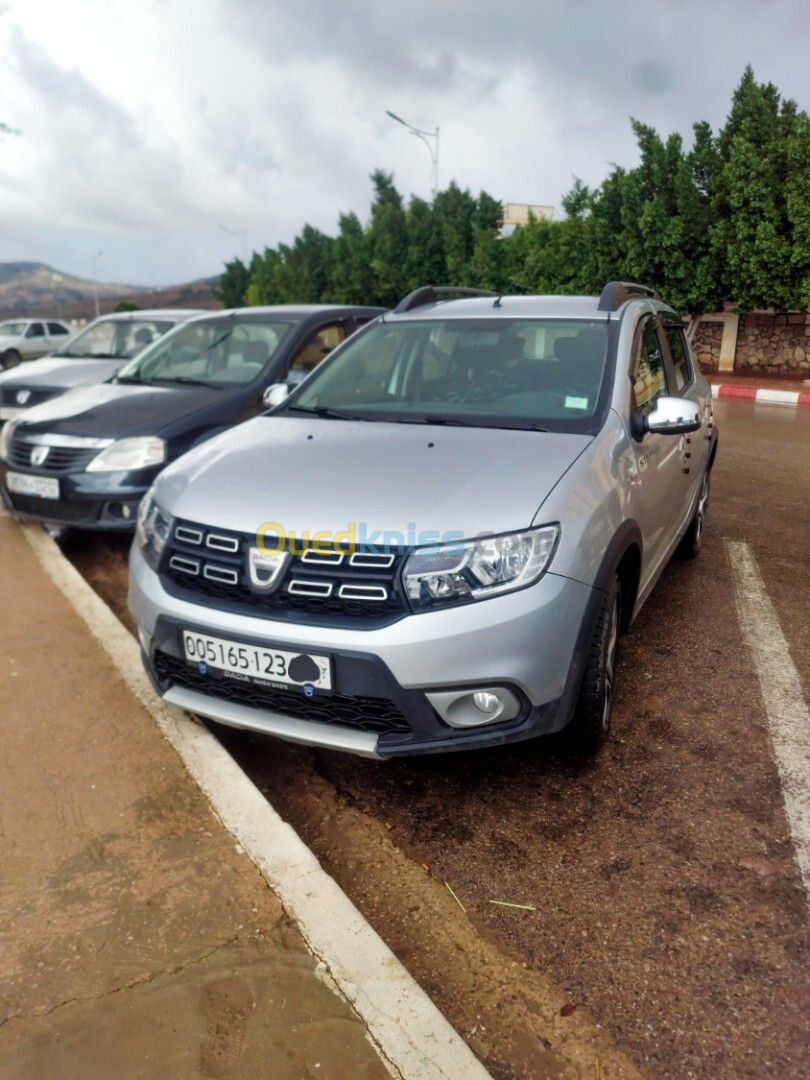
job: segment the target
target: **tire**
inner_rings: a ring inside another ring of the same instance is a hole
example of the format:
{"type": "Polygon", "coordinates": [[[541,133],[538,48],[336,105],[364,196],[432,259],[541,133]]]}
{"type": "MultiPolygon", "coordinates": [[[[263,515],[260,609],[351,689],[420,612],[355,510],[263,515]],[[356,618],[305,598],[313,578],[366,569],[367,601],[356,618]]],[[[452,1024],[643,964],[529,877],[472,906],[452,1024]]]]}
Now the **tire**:
{"type": "Polygon", "coordinates": [[[691,521],[677,549],[677,553],[680,558],[687,559],[695,558],[699,553],[702,546],[709,503],[710,485],[710,470],[707,468],[703,475],[697,504],[691,521]]]}
{"type": "Polygon", "coordinates": [[[21,356],[18,351],[14,349],[9,349],[2,356],[2,366],[4,370],[8,370],[17,366],[21,363],[21,356]]]}
{"type": "Polygon", "coordinates": [[[621,596],[618,578],[614,577],[599,614],[586,661],[581,688],[574,715],[567,728],[569,750],[579,756],[591,756],[597,753],[609,736],[613,696],[613,691],[621,611],[621,596]]]}

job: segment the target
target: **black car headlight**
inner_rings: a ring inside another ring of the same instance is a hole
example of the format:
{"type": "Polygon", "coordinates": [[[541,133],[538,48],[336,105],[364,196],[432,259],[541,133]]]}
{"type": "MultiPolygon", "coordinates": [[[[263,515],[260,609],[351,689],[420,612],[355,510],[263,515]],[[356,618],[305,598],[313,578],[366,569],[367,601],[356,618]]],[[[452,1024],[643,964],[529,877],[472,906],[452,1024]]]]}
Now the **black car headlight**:
{"type": "Polygon", "coordinates": [[[150,491],[142,500],[139,508],[136,529],[136,538],[138,546],[146,562],[153,570],[157,571],[161,556],[172,530],[173,518],[161,508],[150,491]]]}
{"type": "Polygon", "coordinates": [[[420,610],[483,599],[525,587],[536,582],[548,568],[560,536],[560,525],[552,524],[518,533],[505,534],[418,549],[409,556],[403,571],[403,581],[406,594],[413,609],[420,610]]]}
{"type": "Polygon", "coordinates": [[[165,440],[156,436],[137,436],[117,440],[97,454],[86,467],[87,472],[136,471],[163,464],[166,460],[166,445],[165,440]]]}
{"type": "Polygon", "coordinates": [[[17,420],[8,420],[0,431],[0,459],[7,460],[12,438],[13,432],[17,424],[17,420]]]}

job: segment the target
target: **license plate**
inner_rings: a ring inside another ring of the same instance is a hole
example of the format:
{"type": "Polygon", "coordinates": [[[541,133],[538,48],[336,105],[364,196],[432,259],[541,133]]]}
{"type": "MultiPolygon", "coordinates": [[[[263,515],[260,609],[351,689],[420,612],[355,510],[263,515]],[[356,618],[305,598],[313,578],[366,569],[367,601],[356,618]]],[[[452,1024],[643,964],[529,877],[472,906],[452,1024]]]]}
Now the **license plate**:
{"type": "Polygon", "coordinates": [[[58,479],[17,473],[8,471],[6,475],[6,482],[9,492],[13,493],[36,496],[45,499],[59,499],[60,495],[58,479]]]}
{"type": "Polygon", "coordinates": [[[11,419],[26,411],[23,408],[11,407],[0,407],[0,421],[5,421],[11,419]]]}
{"type": "Polygon", "coordinates": [[[307,687],[327,691],[332,690],[331,665],[329,656],[301,653],[222,639],[183,629],[182,634],[185,659],[195,664],[200,672],[205,674],[209,668],[230,679],[286,687],[307,687]]]}

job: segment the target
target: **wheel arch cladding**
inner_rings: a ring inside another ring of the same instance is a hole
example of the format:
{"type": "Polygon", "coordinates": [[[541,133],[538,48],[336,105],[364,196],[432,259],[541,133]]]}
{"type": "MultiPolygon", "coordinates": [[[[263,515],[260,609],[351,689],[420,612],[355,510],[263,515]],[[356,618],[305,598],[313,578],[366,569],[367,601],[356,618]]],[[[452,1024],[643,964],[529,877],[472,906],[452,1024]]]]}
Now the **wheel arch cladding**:
{"type": "Polygon", "coordinates": [[[620,588],[620,633],[624,634],[629,628],[635,606],[641,574],[642,556],[642,541],[640,529],[634,521],[628,520],[623,523],[614,535],[604,554],[595,582],[593,586],[606,593],[614,576],[618,577],[620,588]]]}

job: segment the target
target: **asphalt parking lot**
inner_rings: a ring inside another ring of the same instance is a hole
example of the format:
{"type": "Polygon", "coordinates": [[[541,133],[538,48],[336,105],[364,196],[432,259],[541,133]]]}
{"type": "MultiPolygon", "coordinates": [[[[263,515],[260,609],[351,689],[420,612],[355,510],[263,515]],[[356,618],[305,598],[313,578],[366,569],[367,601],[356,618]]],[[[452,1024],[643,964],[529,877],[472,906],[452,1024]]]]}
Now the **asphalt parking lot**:
{"type": "MultiPolygon", "coordinates": [[[[722,400],[715,406],[721,434],[705,548],[697,562],[671,564],[622,646],[611,741],[596,762],[571,761],[551,739],[488,753],[380,763],[273,743],[243,733],[219,731],[230,752],[315,851],[323,863],[496,1075],[528,1075],[522,1069],[546,1067],[546,1075],[565,1075],[543,1058],[542,1039],[529,1046],[532,1006],[551,988],[563,988],[569,1000],[568,1016],[586,1010],[644,1074],[655,1077],[810,1077],[807,1003],[810,999],[808,899],[797,863],[757,667],[738,615],[729,541],[747,544],[786,641],[805,704],[810,698],[810,606],[807,602],[807,556],[810,540],[810,410],[722,400]]],[[[64,551],[119,614],[125,613],[125,544],[76,534],[63,538],[64,551]]]]}

